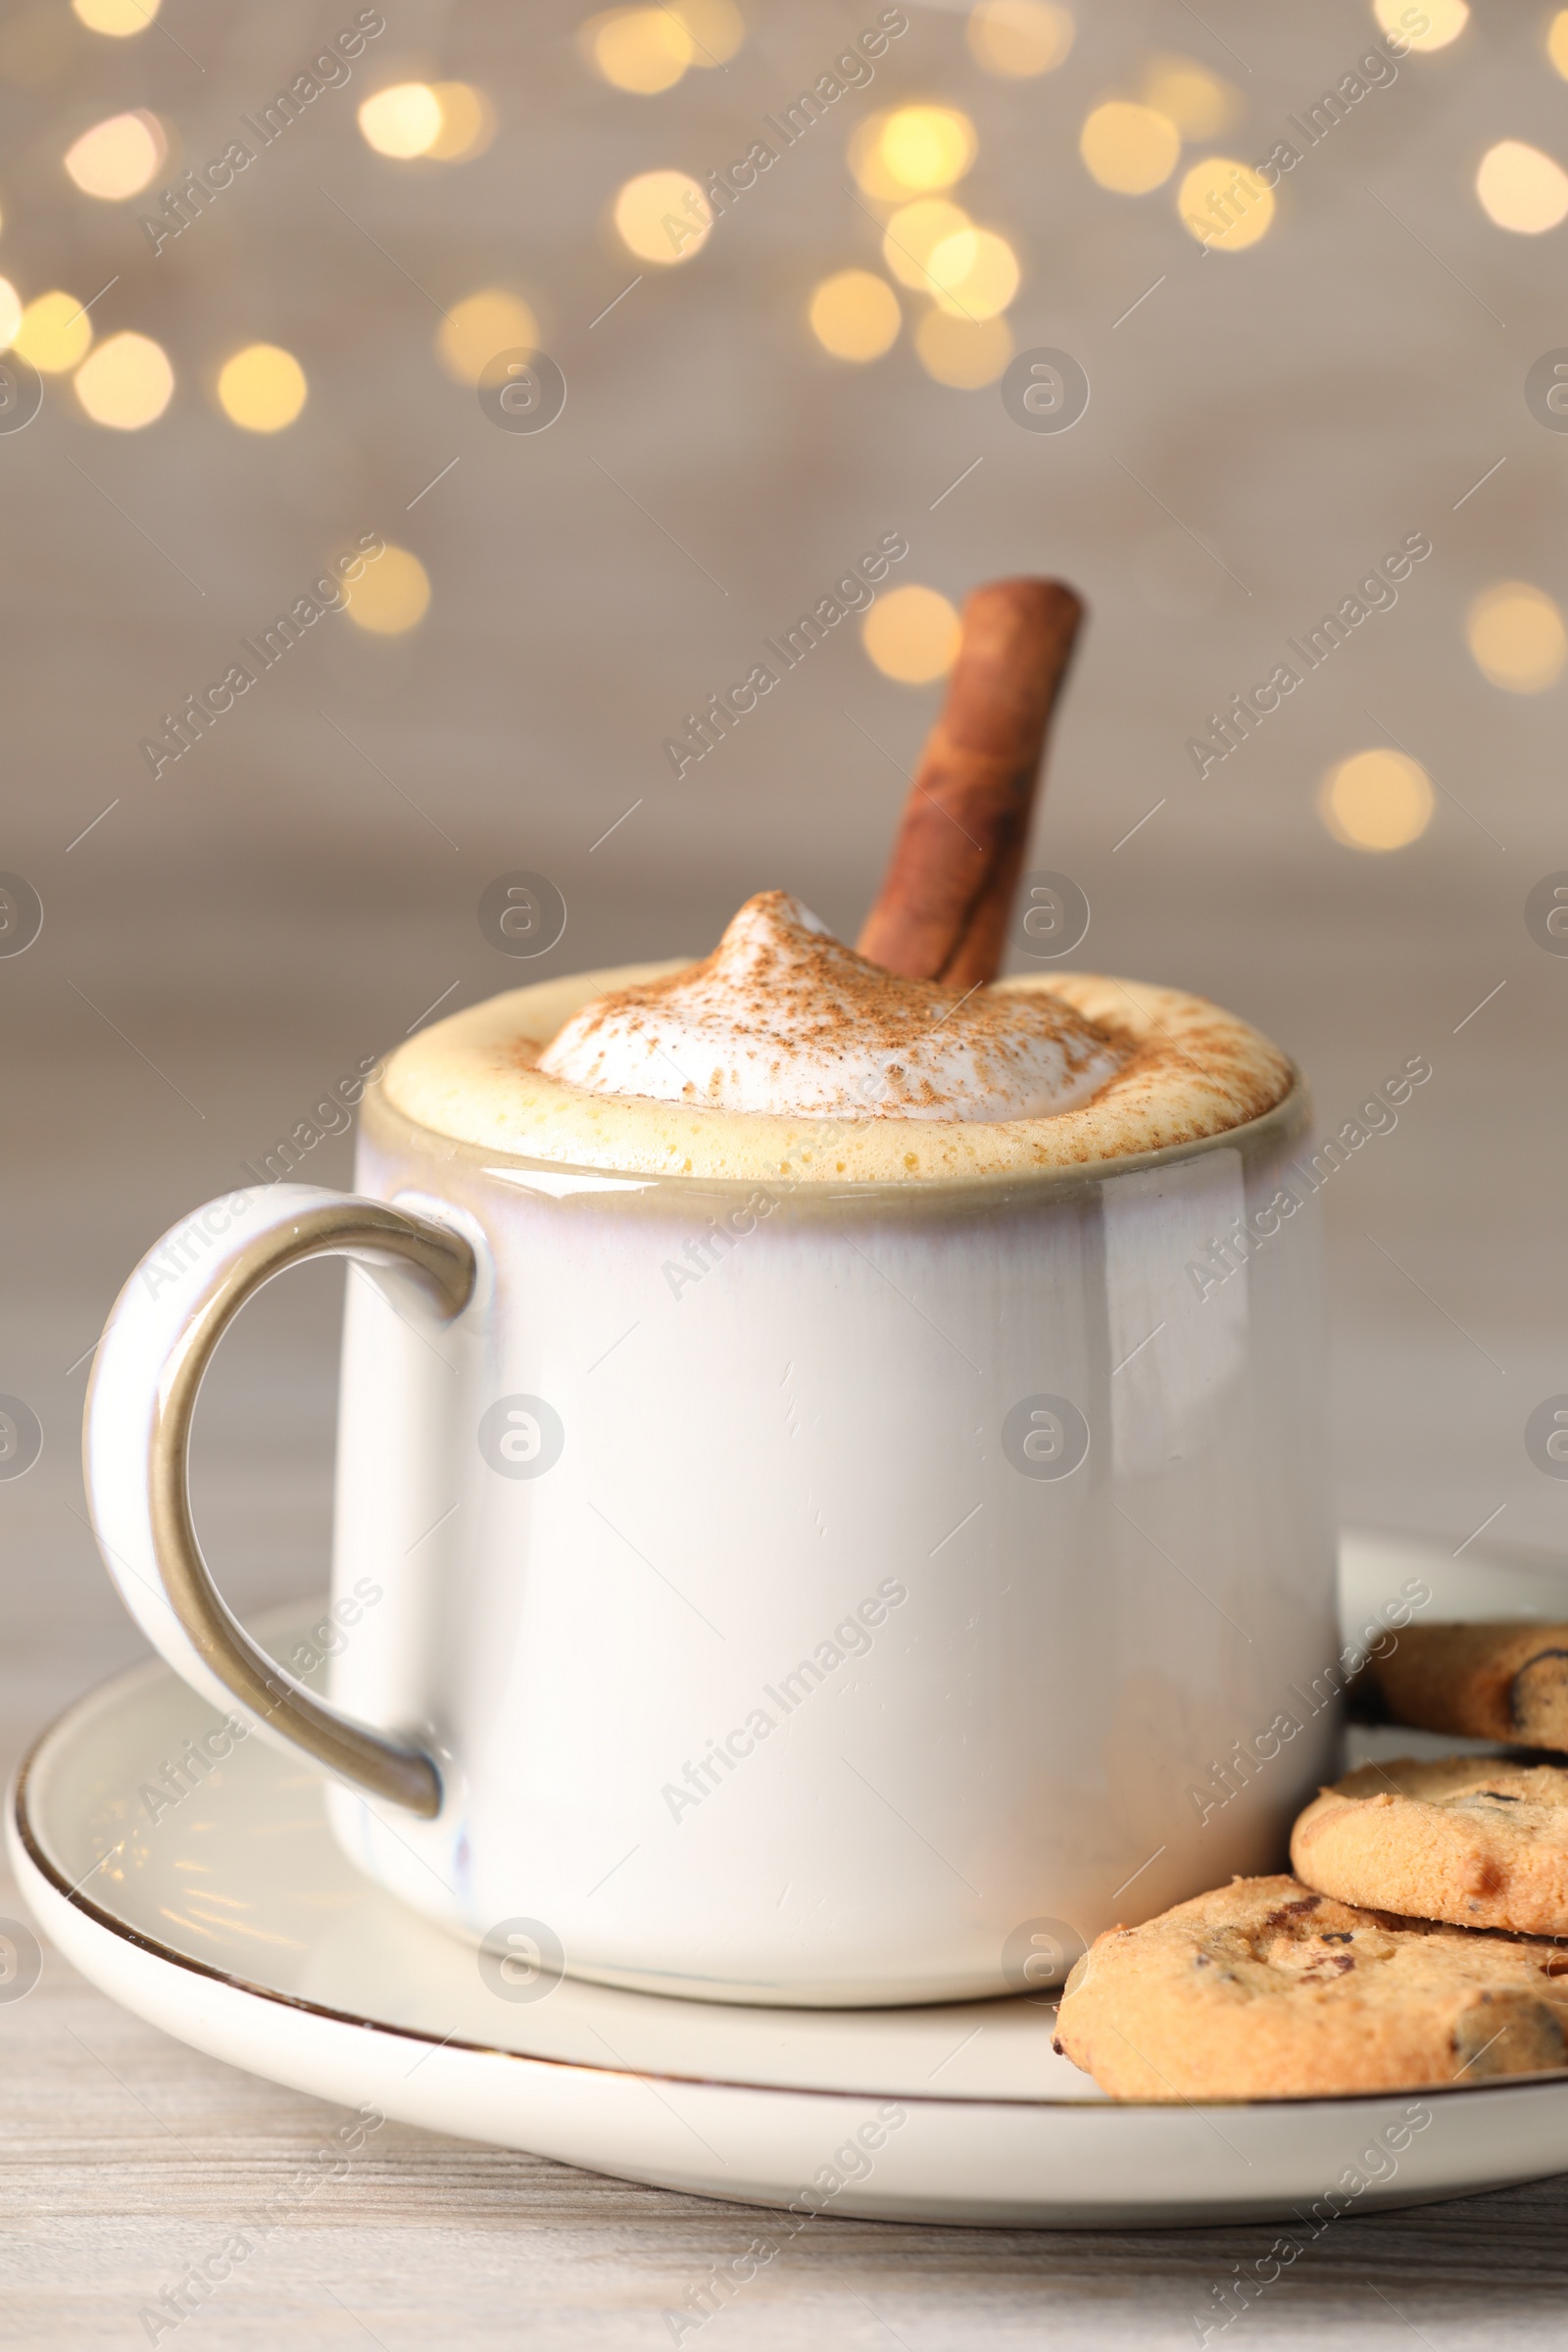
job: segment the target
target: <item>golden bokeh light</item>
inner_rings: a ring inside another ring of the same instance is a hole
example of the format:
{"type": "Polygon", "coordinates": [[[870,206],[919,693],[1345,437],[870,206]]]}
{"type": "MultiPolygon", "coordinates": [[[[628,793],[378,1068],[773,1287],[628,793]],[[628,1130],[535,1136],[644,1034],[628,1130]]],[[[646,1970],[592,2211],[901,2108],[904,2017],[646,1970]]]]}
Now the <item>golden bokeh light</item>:
{"type": "Polygon", "coordinates": [[[252,343],[232,355],[220,370],[217,384],[218,401],[230,420],[247,431],[271,434],[290,425],[301,413],[307,398],[307,379],[297,360],[286,349],[268,343],[252,343]]]}
{"type": "Polygon", "coordinates": [[[1179,158],[1182,139],[1174,122],[1154,108],[1125,101],[1109,101],[1094,109],[1084,122],[1079,141],[1080,155],[1092,177],[1102,186],[1119,193],[1138,194],[1149,192],[1168,178],[1179,158]]]}
{"type": "Polygon", "coordinates": [[[938,245],[974,225],[963,209],[942,198],[925,198],[900,208],[889,220],[883,238],[883,257],[892,275],[905,286],[929,291],[928,264],[938,245]]]}
{"type": "Polygon", "coordinates": [[[22,322],[23,307],[20,296],[11,281],[0,276],[0,350],[11,347],[22,322]]]}
{"type": "Polygon", "coordinates": [[[1234,121],[1241,108],[1240,94],[1233,86],[1193,60],[1177,56],[1156,56],[1150,61],[1143,80],[1143,96],[1147,104],[1172,121],[1185,140],[1202,141],[1215,137],[1234,121]]]}
{"type": "Polygon", "coordinates": [[[924,684],[944,675],[951,667],[958,650],[960,627],[957,612],[948,599],[929,587],[911,584],[896,588],[873,605],[862,622],[862,641],[870,662],[886,676],[905,683],[924,684]]]}
{"type": "Polygon", "coordinates": [[[396,160],[408,160],[427,154],[442,133],[443,118],[441,103],[433,87],[420,82],[403,82],[383,88],[363,101],[358,110],[358,124],[368,144],[377,153],[396,160]]]}
{"type": "Polygon", "coordinates": [[[677,83],[698,53],[693,38],[677,10],[656,6],[614,10],[590,18],[579,27],[579,46],[590,64],[612,86],[634,94],[657,95],[677,83]]]}
{"type": "Polygon", "coordinates": [[[1177,209],[1188,231],[1199,243],[1227,253],[1255,245],[1266,233],[1275,216],[1275,196],[1251,169],[1232,158],[1211,157],[1193,167],[1183,177],[1177,197],[1177,209]]]}
{"type": "Polygon", "coordinates": [[[169,359],[158,343],[135,332],[124,331],[109,337],[81,363],[74,377],[74,388],[84,412],[95,423],[126,432],[141,429],[163,416],[174,389],[174,377],[169,359]]]}
{"type": "Polygon", "coordinates": [[[485,287],[456,303],[444,319],[436,337],[436,353],[442,368],[457,383],[476,387],[485,365],[500,352],[516,349],[533,350],[539,346],[539,327],[533,312],[521,297],[504,288],[485,287]]]}
{"type": "Polygon", "coordinates": [[[954,108],[919,105],[898,109],[888,118],[880,135],[879,152],[885,170],[901,189],[913,193],[937,192],[952,186],[969,171],[979,144],[970,118],[954,108]]]}
{"type": "Polygon", "coordinates": [[[430,603],[431,588],[424,568],[413,552],[389,544],[379,558],[368,564],[360,578],[344,586],[347,612],[357,625],[374,634],[399,635],[416,626],[430,603]]]}
{"type": "Polygon", "coordinates": [[[63,161],[68,174],[81,192],[105,201],[122,201],[140,192],[156,177],[168,156],[168,140],[156,116],[139,110],[104,120],[81,134],[67,151],[63,161]]]}
{"type": "Polygon", "coordinates": [[[993,230],[967,227],[940,241],[931,253],[926,271],[927,282],[940,309],[965,318],[981,320],[996,317],[1009,306],[1019,286],[1020,270],[1016,255],[1007,240],[993,230]]]}
{"type": "Polygon", "coordinates": [[[993,383],[1002,374],[1013,353],[1013,338],[1004,317],[970,319],[934,306],[919,322],[914,338],[917,357],[926,372],[936,381],[952,388],[973,390],[993,383]]]}
{"type": "Polygon", "coordinates": [[[76,367],[90,347],[93,337],[92,322],[81,303],[74,296],[55,288],[37,297],[24,308],[19,327],[11,339],[13,347],[42,373],[66,372],[76,367]]]}
{"type": "Polygon", "coordinates": [[[1464,28],[1471,13],[1465,0],[1424,0],[1416,14],[1427,19],[1426,29],[1417,31],[1410,30],[1408,0],[1374,0],[1374,16],[1381,29],[1408,43],[1411,49],[1423,52],[1435,51],[1451,43],[1464,28]]]}
{"type": "Polygon", "coordinates": [[[113,37],[126,37],[142,32],[158,15],[160,0],[72,0],[73,12],[88,29],[113,37]]]}
{"type": "Polygon", "coordinates": [[[1556,226],[1568,214],[1568,174],[1550,156],[1519,140],[1504,140],[1493,146],[1484,157],[1476,174],[1476,192],[1489,218],[1499,226],[1521,234],[1536,234],[1556,226]]]}
{"type": "Polygon", "coordinates": [[[880,148],[881,134],[889,119],[886,112],[869,116],[857,125],[848,143],[847,154],[852,172],[862,194],[874,201],[885,204],[896,204],[905,200],[909,192],[891,176],[881,159],[880,148]]]}
{"type": "Polygon", "coordinates": [[[935,193],[956,183],[970,169],[979,145],[970,118],[956,109],[919,103],[867,117],[851,138],[849,152],[851,167],[863,194],[880,203],[900,204],[915,196],[935,193]]]}
{"type": "Polygon", "coordinates": [[[624,183],[616,197],[612,215],[615,228],[630,252],[638,258],[662,267],[673,266],[691,258],[706,243],[713,222],[711,207],[700,184],[687,173],[672,170],[661,170],[638,175],[624,183]]]}
{"type": "Polygon", "coordinates": [[[1361,752],[1338,763],[1323,778],[1318,797],[1319,813],[1329,832],[1345,846],[1375,853],[1390,852],[1409,845],[1426,831],[1435,808],[1434,790],[1426,772],[1415,760],[1398,752],[1380,748],[1361,752]]]}
{"type": "Polygon", "coordinates": [[[669,13],[680,23],[689,36],[693,48],[692,65],[705,70],[720,67],[738,52],[745,40],[745,22],[734,0],[670,0],[669,13]]]}
{"type": "Polygon", "coordinates": [[[824,349],[837,359],[864,364],[882,356],[896,341],[902,322],[901,307],[893,290],[881,277],[858,268],[840,271],[820,282],[811,296],[808,314],[810,329],[824,349]]]}
{"type": "Polygon", "coordinates": [[[1000,76],[1014,78],[1032,77],[1054,69],[1065,60],[1074,39],[1075,22],[1065,8],[1051,4],[1051,0],[977,0],[967,19],[966,33],[970,53],[983,70],[1000,76]]]}
{"type": "Polygon", "coordinates": [[[1466,620],[1466,638],[1471,655],[1490,684],[1517,693],[1538,693],[1555,684],[1568,658],[1568,636],[1560,611],[1550,595],[1527,583],[1506,580],[1487,588],[1471,604],[1466,620]]]}
{"type": "Polygon", "coordinates": [[[470,159],[486,151],[494,138],[496,126],[495,113],[484,91],[464,82],[438,82],[431,86],[440,112],[440,128],[422,152],[433,160],[452,162],[470,159]]]}
{"type": "Polygon", "coordinates": [[[1560,75],[1568,80],[1568,9],[1562,9],[1553,17],[1547,28],[1545,44],[1549,61],[1560,75]]]}

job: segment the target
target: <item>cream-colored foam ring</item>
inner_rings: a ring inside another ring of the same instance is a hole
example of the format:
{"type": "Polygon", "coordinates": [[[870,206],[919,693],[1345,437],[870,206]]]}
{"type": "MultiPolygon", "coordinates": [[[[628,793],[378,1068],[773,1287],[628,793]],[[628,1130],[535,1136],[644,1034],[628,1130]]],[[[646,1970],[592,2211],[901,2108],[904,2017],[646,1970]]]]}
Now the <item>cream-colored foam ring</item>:
{"type": "Polygon", "coordinates": [[[417,1126],[488,1150],[577,1166],[632,1173],[839,1184],[997,1175],[1082,1166],[1215,1136],[1246,1124],[1282,1102],[1297,1080],[1289,1059],[1251,1025],[1184,991],[1103,976],[1064,973],[1001,982],[1007,995],[1051,994],[1121,1039],[1128,1050],[1122,1066],[1089,1102],[1054,1115],[1001,1121],[881,1118],[842,1119],[729,1112],[585,1091],[539,1071],[538,1055],[569,1018],[600,995],[683,968],[679,962],[596,971],[510,992],[442,1020],[398,1049],[387,1063],[382,1099],[417,1126]]]}

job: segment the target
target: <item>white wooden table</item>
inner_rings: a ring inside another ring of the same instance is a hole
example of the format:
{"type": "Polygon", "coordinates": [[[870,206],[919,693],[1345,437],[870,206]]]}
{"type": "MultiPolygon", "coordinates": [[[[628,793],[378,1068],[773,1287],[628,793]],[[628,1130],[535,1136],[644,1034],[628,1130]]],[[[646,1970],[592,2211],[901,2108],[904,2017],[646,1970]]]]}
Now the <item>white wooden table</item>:
{"type": "MultiPolygon", "coordinates": [[[[47,1952],[43,1977],[25,2001],[0,2008],[0,2130],[5,2184],[0,2216],[0,2342],[63,2352],[175,2340],[190,2352],[287,2343],[306,2352],[375,2343],[397,2352],[445,2341],[473,2352],[518,2346],[636,2352],[678,2340],[665,2314],[757,2232],[750,2210],[614,2182],[537,2159],[386,2125],[351,2165],[173,2328],[160,2299],[276,2195],[342,2120],[340,2112],[205,2059],[121,2012],[47,1952]]],[[[699,2332],[706,2352],[816,2344],[937,2352],[1059,2343],[1133,2348],[1193,2345],[1233,2267],[1264,2255],[1274,2233],[1265,2228],[1134,2233],[980,2231],[820,2220],[699,2332]]],[[[1343,2219],[1218,2342],[1471,2345],[1561,2346],[1568,2331],[1568,2179],[1383,2219],[1343,2219]]]]}

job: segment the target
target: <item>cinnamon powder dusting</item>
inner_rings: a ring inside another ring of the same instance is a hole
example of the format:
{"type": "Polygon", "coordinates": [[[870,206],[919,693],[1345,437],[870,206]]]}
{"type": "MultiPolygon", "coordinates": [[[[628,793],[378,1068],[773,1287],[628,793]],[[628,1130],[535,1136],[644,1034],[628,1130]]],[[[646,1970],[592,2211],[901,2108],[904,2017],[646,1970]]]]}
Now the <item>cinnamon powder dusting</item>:
{"type": "Polygon", "coordinates": [[[984,988],[966,993],[886,972],[832,937],[814,916],[782,891],[761,893],[744,905],[710,956],[684,971],[613,992],[589,1005],[560,1033],[540,1058],[544,1072],[587,1091],[759,1113],[941,1120],[993,1120],[1054,1114],[1089,1099],[1115,1074],[1127,1054],[1127,1043],[1056,998],[1011,996],[984,988]]]}

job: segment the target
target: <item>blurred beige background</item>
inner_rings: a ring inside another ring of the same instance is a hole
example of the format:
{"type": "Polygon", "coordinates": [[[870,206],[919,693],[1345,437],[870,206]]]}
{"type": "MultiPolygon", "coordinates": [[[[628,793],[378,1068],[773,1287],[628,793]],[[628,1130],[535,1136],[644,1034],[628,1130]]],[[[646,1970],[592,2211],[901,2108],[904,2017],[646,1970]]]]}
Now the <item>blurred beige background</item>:
{"type": "MultiPolygon", "coordinates": [[[[725,165],[880,9],[745,0],[742,46],[650,96],[612,87],[583,56],[575,13],[526,0],[385,0],[386,31],[189,228],[155,255],[136,221],[164,183],[215,154],[355,11],[173,0],[130,38],[93,32],[60,0],[24,4],[0,22],[0,266],[24,302],[64,289],[96,330],[152,337],[173,368],[172,399],[144,430],[96,425],[59,371],[33,423],[0,437],[7,692],[0,859],[42,896],[42,936],[0,967],[7,1215],[0,1229],[0,1383],[43,1422],[42,1461],[0,1489],[0,1722],[8,1754],[67,1697],[136,1648],[82,1520],[76,1439],[90,1345],[133,1259],[176,1214],[236,1181],[360,1056],[394,1044],[426,1012],[573,966],[706,950],[745,895],[780,883],[854,936],[941,690],[881,675],[847,620],[712,757],[675,781],[660,744],[887,530],[909,540],[898,577],[950,597],[1007,570],[1058,571],[1086,593],[1093,614],[1057,731],[1034,861],[1075,876],[1094,908],[1084,961],[1203,991],[1257,1021],[1304,1062],[1330,1126],[1412,1054],[1435,1074],[1329,1190],[1338,1474],[1346,1516],[1562,1548],[1568,1493],[1525,1454],[1526,1416],[1568,1382],[1561,1189],[1567,964],[1526,932],[1531,886],[1567,863],[1560,684],[1523,693],[1489,681],[1466,645],[1472,601],[1508,579],[1563,600],[1567,443],[1526,406],[1526,370],[1562,341],[1564,228],[1512,234],[1476,198],[1480,162],[1501,140],[1568,158],[1568,85],[1546,59],[1549,9],[1496,6],[1358,101],[1281,184],[1269,232],[1247,251],[1200,253],[1175,202],[1184,172],[1213,155],[1257,161],[1377,37],[1365,0],[1082,3],[1066,60],[1024,79],[981,70],[960,8],[907,5],[909,28],[677,268],[636,262],[611,222],[617,191],[636,173],[725,165]],[[880,220],[846,161],[858,122],[916,101],[963,110],[979,149],[954,198],[1017,251],[1012,345],[1068,350],[1090,376],[1089,411],[1068,433],[1020,430],[997,388],[935,382],[911,345],[928,302],[901,286],[902,333],[874,363],[833,359],[806,324],[813,288],[840,270],[884,272],[880,220]],[[329,613],[186,757],[152,779],[137,743],[366,531],[416,557],[431,593],[417,627],[382,636],[329,613]],[[1232,118],[1144,196],[1099,186],[1078,154],[1084,119],[1105,99],[1140,99],[1157,56],[1187,58],[1229,91],[1232,118]],[[569,397],[547,433],[501,432],[435,354],[444,315],[484,287],[529,304],[569,397]],[[1242,749],[1200,781],[1186,742],[1410,532],[1434,553],[1242,749]],[[1327,768],[1392,739],[1432,775],[1435,813],[1407,847],[1375,855],[1332,838],[1316,801],[1327,768]],[[468,82],[494,111],[495,137],[469,161],[391,160],[360,134],[360,102],[405,80],[468,82]],[[61,159],[95,122],[142,108],[172,143],[154,189],[120,203],[81,193],[61,159]],[[484,885],[516,866],[548,873],[570,909],[565,939],[536,965],[503,957],[475,920],[484,885]],[[310,387],[298,421],[272,435],[237,429],[214,395],[222,361],[253,341],[292,352],[310,387]]],[[[225,1590],[244,1607],[324,1583],[338,1280],[317,1269],[262,1299],[227,1348],[201,1415],[198,1516],[225,1590]]],[[[345,1182],[350,1149],[333,1140],[301,1172],[345,1182]]]]}

